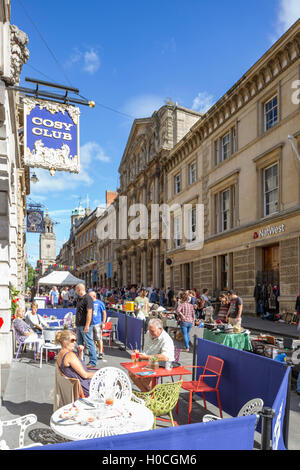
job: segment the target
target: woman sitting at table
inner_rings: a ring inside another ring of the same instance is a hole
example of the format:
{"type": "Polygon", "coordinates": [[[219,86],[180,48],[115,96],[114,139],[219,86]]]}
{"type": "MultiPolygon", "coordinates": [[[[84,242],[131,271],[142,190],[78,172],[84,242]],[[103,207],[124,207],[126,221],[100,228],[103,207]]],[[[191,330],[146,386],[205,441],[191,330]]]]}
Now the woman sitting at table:
{"type": "Polygon", "coordinates": [[[37,342],[37,358],[40,359],[40,351],[41,347],[44,342],[44,340],[37,335],[27,323],[23,320],[24,314],[24,310],[22,307],[18,307],[15,312],[15,319],[13,323],[14,328],[20,340],[25,344],[33,342],[37,342]]]}
{"type": "Polygon", "coordinates": [[[73,331],[69,330],[62,330],[57,333],[55,339],[55,344],[60,344],[62,348],[58,354],[57,359],[57,364],[63,375],[70,378],[75,378],[79,379],[83,392],[85,396],[89,396],[89,390],[91,378],[92,378],[96,371],[93,372],[88,370],[83,360],[83,352],[84,346],[79,344],[78,348],[79,352],[79,357],[73,352],[76,345],[77,338],[73,331]]]}
{"type": "Polygon", "coordinates": [[[41,315],[40,316],[37,312],[38,308],[38,304],[36,302],[32,302],[31,305],[31,310],[26,313],[25,320],[32,329],[32,330],[38,334],[42,334],[42,332],[43,328],[48,326],[48,324],[44,320],[41,315]]]}

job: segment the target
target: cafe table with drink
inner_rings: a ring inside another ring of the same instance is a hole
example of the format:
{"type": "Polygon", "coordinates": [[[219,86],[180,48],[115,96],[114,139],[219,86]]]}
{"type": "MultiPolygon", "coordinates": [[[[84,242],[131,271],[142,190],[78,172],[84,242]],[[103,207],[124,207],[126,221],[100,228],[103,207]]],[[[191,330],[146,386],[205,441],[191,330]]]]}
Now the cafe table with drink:
{"type": "Polygon", "coordinates": [[[147,360],[140,360],[139,351],[136,350],[131,352],[131,360],[133,361],[119,364],[138,378],[152,378],[151,388],[153,388],[157,384],[160,377],[169,377],[180,376],[178,380],[182,380],[181,379],[183,375],[191,375],[192,372],[178,363],[172,362],[159,362],[158,366],[154,366],[147,360]]]}
{"type": "Polygon", "coordinates": [[[76,401],[56,410],[51,417],[50,424],[52,430],[58,435],[69,440],[78,440],[91,439],[108,436],[151,430],[153,426],[154,420],[153,412],[144,405],[131,400],[121,402],[111,397],[107,397],[101,402],[89,398],[80,398],[76,401]]]}

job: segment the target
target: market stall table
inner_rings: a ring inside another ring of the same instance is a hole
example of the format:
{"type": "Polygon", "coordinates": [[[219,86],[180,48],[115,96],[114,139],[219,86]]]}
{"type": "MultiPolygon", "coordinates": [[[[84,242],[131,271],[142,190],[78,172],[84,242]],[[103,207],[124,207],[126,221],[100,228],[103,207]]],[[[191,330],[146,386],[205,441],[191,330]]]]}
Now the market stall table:
{"type": "Polygon", "coordinates": [[[131,401],[118,405],[116,401],[114,405],[106,405],[103,403],[96,403],[88,398],[77,400],[74,405],[78,408],[78,412],[73,415],[72,408],[72,404],[67,405],[55,411],[51,417],[50,424],[51,429],[57,434],[62,437],[69,440],[76,440],[93,439],[101,437],[145,431],[152,429],[154,421],[153,413],[144,405],[131,401]]]}
{"type": "Polygon", "coordinates": [[[203,339],[218,343],[230,347],[240,350],[252,351],[252,348],[249,336],[247,333],[225,333],[217,332],[217,333],[206,328],[204,328],[204,332],[203,339]]]}
{"type": "Polygon", "coordinates": [[[138,378],[147,378],[152,377],[152,389],[156,385],[160,377],[165,377],[180,376],[180,381],[183,375],[191,375],[192,373],[191,371],[182,366],[172,368],[171,370],[167,370],[167,369],[163,367],[159,367],[158,369],[151,369],[149,365],[148,361],[140,361],[137,366],[134,362],[123,363],[119,364],[122,366],[128,371],[130,372],[138,378]],[[140,375],[141,372],[144,375],[140,375]]]}

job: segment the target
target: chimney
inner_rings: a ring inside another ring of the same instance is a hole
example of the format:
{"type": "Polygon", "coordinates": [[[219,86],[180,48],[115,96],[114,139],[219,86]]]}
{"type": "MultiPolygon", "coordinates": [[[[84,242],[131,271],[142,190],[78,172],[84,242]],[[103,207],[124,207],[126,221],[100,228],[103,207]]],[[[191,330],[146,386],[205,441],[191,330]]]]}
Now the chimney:
{"type": "Polygon", "coordinates": [[[112,204],[118,195],[118,192],[110,190],[106,190],[106,206],[108,206],[112,204]]]}

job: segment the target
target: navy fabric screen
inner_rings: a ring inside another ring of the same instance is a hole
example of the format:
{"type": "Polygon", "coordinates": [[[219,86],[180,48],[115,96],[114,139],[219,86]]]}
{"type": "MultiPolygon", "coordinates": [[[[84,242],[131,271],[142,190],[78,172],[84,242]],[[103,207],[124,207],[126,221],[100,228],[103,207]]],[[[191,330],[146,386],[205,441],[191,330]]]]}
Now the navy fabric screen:
{"type": "Polygon", "coordinates": [[[139,319],[128,316],[127,317],[127,342],[126,346],[131,349],[139,349],[141,348],[143,327],[143,321],[139,319]]]}
{"type": "Polygon", "coordinates": [[[272,450],[286,450],[285,444],[283,440],[283,425],[286,403],[287,394],[289,379],[290,367],[286,371],[285,376],[283,380],[272,407],[275,411],[275,416],[273,420],[272,427],[272,450]]]}
{"type": "Polygon", "coordinates": [[[250,416],[220,420],[206,423],[199,423],[169,428],[158,429],[144,432],[134,433],[77,441],[34,448],[34,450],[102,450],[106,451],[113,450],[208,450],[253,450],[256,416],[250,416]]]}
{"type": "Polygon", "coordinates": [[[75,316],[76,312],[76,308],[58,308],[56,309],[49,308],[45,309],[38,309],[37,312],[39,314],[42,316],[47,315],[47,317],[50,317],[52,315],[58,318],[59,319],[63,319],[65,315],[69,312],[72,312],[75,316]]]}
{"type": "Polygon", "coordinates": [[[126,347],[133,349],[140,349],[141,347],[143,327],[143,321],[125,314],[126,313],[118,312],[113,310],[109,310],[109,315],[113,317],[117,317],[119,319],[118,324],[118,330],[119,340],[125,345],[126,340],[126,347]],[[127,342],[125,336],[125,322],[127,322],[127,342]]]}
{"type": "MultiPolygon", "coordinates": [[[[224,366],[219,386],[222,409],[232,416],[236,416],[244,404],[251,399],[256,398],[262,398],[264,402],[264,406],[270,407],[274,409],[278,406],[275,400],[287,372],[287,367],[283,364],[277,361],[251,353],[234,349],[223,345],[206,340],[198,339],[197,358],[197,365],[204,365],[208,355],[216,356],[224,360],[224,366]]],[[[207,400],[217,406],[216,392],[206,394],[207,400]]],[[[199,372],[197,372],[197,377],[199,376],[199,372]]],[[[205,380],[209,383],[209,379],[205,380]]],[[[282,412],[284,416],[284,408],[282,412]]]]}

